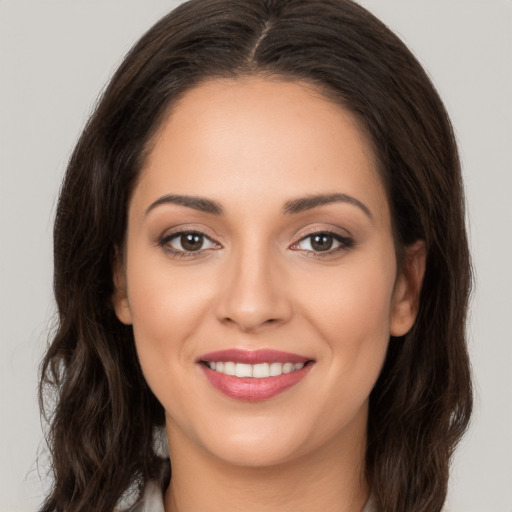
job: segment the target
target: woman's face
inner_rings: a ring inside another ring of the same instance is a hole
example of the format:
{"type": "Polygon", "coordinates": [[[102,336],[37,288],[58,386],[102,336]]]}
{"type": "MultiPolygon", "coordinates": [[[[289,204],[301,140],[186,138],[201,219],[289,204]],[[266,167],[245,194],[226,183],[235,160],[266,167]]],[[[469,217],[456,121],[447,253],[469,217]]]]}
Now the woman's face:
{"type": "Polygon", "coordinates": [[[414,302],[409,279],[397,273],[389,206],[368,138],[349,112],[323,98],[303,83],[254,78],[210,81],[188,92],[176,105],[158,133],[130,203],[125,252],[115,274],[116,288],[114,303],[119,320],[133,326],[138,354],[146,380],[166,412],[168,437],[231,463],[254,466],[273,464],[325,450],[331,453],[364,448],[369,395],[383,364],[390,335],[403,335],[414,322],[414,302]]]}

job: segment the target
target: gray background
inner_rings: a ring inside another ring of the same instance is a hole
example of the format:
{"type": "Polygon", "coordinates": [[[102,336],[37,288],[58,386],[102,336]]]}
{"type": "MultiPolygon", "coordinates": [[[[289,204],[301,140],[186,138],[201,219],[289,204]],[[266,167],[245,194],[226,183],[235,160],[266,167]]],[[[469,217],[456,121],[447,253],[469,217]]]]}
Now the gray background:
{"type": "MultiPolygon", "coordinates": [[[[40,479],[47,469],[43,452],[39,472],[34,461],[43,444],[36,399],[37,371],[53,312],[51,238],[52,222],[59,185],[71,149],[102,87],[128,49],[149,26],[178,2],[155,0],[0,0],[0,417],[0,512],[35,510],[43,493],[40,479]]],[[[447,510],[455,512],[512,512],[512,221],[512,3],[508,0],[361,0],[362,4],[375,13],[402,37],[426,67],[444,99],[456,129],[462,155],[468,203],[468,215],[476,275],[476,289],[472,303],[469,332],[478,403],[470,431],[457,452],[453,468],[447,510]]]]}

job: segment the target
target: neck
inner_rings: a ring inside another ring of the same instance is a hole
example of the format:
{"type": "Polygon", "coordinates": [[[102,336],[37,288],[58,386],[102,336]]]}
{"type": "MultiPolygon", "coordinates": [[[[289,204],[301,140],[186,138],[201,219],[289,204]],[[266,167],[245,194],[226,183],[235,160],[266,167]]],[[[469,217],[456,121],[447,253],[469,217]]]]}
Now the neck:
{"type": "Polygon", "coordinates": [[[349,443],[341,443],[335,440],[316,451],[283,463],[262,467],[250,467],[230,464],[216,457],[188,439],[181,431],[168,425],[169,444],[171,448],[172,478],[165,497],[165,512],[192,512],[205,509],[211,512],[227,512],[243,510],[247,512],[278,511],[309,512],[316,509],[325,512],[360,512],[368,499],[369,492],[364,473],[365,438],[358,439],[349,443]]]}

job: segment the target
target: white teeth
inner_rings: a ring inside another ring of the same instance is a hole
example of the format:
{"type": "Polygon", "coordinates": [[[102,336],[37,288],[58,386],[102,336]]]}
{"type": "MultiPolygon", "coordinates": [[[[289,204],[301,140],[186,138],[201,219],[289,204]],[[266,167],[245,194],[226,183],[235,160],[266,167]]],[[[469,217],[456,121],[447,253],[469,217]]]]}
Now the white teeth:
{"type": "Polygon", "coordinates": [[[235,375],[238,377],[252,377],[253,373],[252,365],[248,364],[236,363],[235,370],[235,375]]]}
{"type": "Polygon", "coordinates": [[[283,370],[282,368],[283,373],[288,374],[286,373],[291,373],[294,369],[294,364],[289,362],[284,364],[283,365],[283,370]]]}
{"type": "Polygon", "coordinates": [[[223,373],[233,376],[235,375],[236,368],[236,364],[233,362],[224,362],[224,368],[223,373]]]}
{"type": "Polygon", "coordinates": [[[270,376],[278,376],[282,374],[283,372],[283,364],[281,363],[271,363],[270,366],[270,376]]]}
{"type": "Polygon", "coordinates": [[[296,371],[302,369],[305,363],[293,363],[289,362],[285,363],[280,363],[276,362],[270,363],[260,363],[252,365],[244,363],[224,362],[207,362],[207,365],[211,370],[228,375],[239,377],[266,378],[274,376],[278,376],[296,371]]]}
{"type": "Polygon", "coordinates": [[[252,370],[252,376],[256,378],[266,378],[270,376],[270,374],[269,363],[259,363],[261,364],[257,364],[253,365],[252,370]]]}

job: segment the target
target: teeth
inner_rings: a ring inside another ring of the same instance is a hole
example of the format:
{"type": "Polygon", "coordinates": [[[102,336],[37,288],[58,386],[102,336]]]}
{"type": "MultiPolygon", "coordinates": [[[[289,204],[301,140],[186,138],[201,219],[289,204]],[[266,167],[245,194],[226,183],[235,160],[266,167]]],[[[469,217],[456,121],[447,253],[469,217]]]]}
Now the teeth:
{"type": "Polygon", "coordinates": [[[265,378],[270,376],[269,363],[259,363],[261,364],[256,364],[252,366],[252,376],[256,378],[265,378]]]}
{"type": "Polygon", "coordinates": [[[283,372],[283,364],[281,363],[275,363],[275,362],[270,364],[270,376],[278,376],[282,374],[283,372]]]}
{"type": "Polygon", "coordinates": [[[294,371],[294,364],[289,362],[284,364],[282,369],[283,373],[287,374],[288,373],[292,373],[290,372],[294,371]]]}
{"type": "Polygon", "coordinates": [[[279,363],[275,362],[271,363],[260,363],[252,365],[244,363],[224,362],[207,362],[207,365],[211,370],[228,375],[239,377],[266,378],[274,376],[278,376],[299,370],[304,367],[304,363],[297,363],[295,364],[290,362],[284,363],[279,363]]]}
{"type": "Polygon", "coordinates": [[[252,377],[253,372],[252,365],[248,364],[244,364],[238,363],[235,366],[235,375],[238,377],[252,377]]]}
{"type": "Polygon", "coordinates": [[[224,362],[224,368],[223,373],[232,376],[234,376],[236,372],[236,364],[233,362],[224,362]]]}

